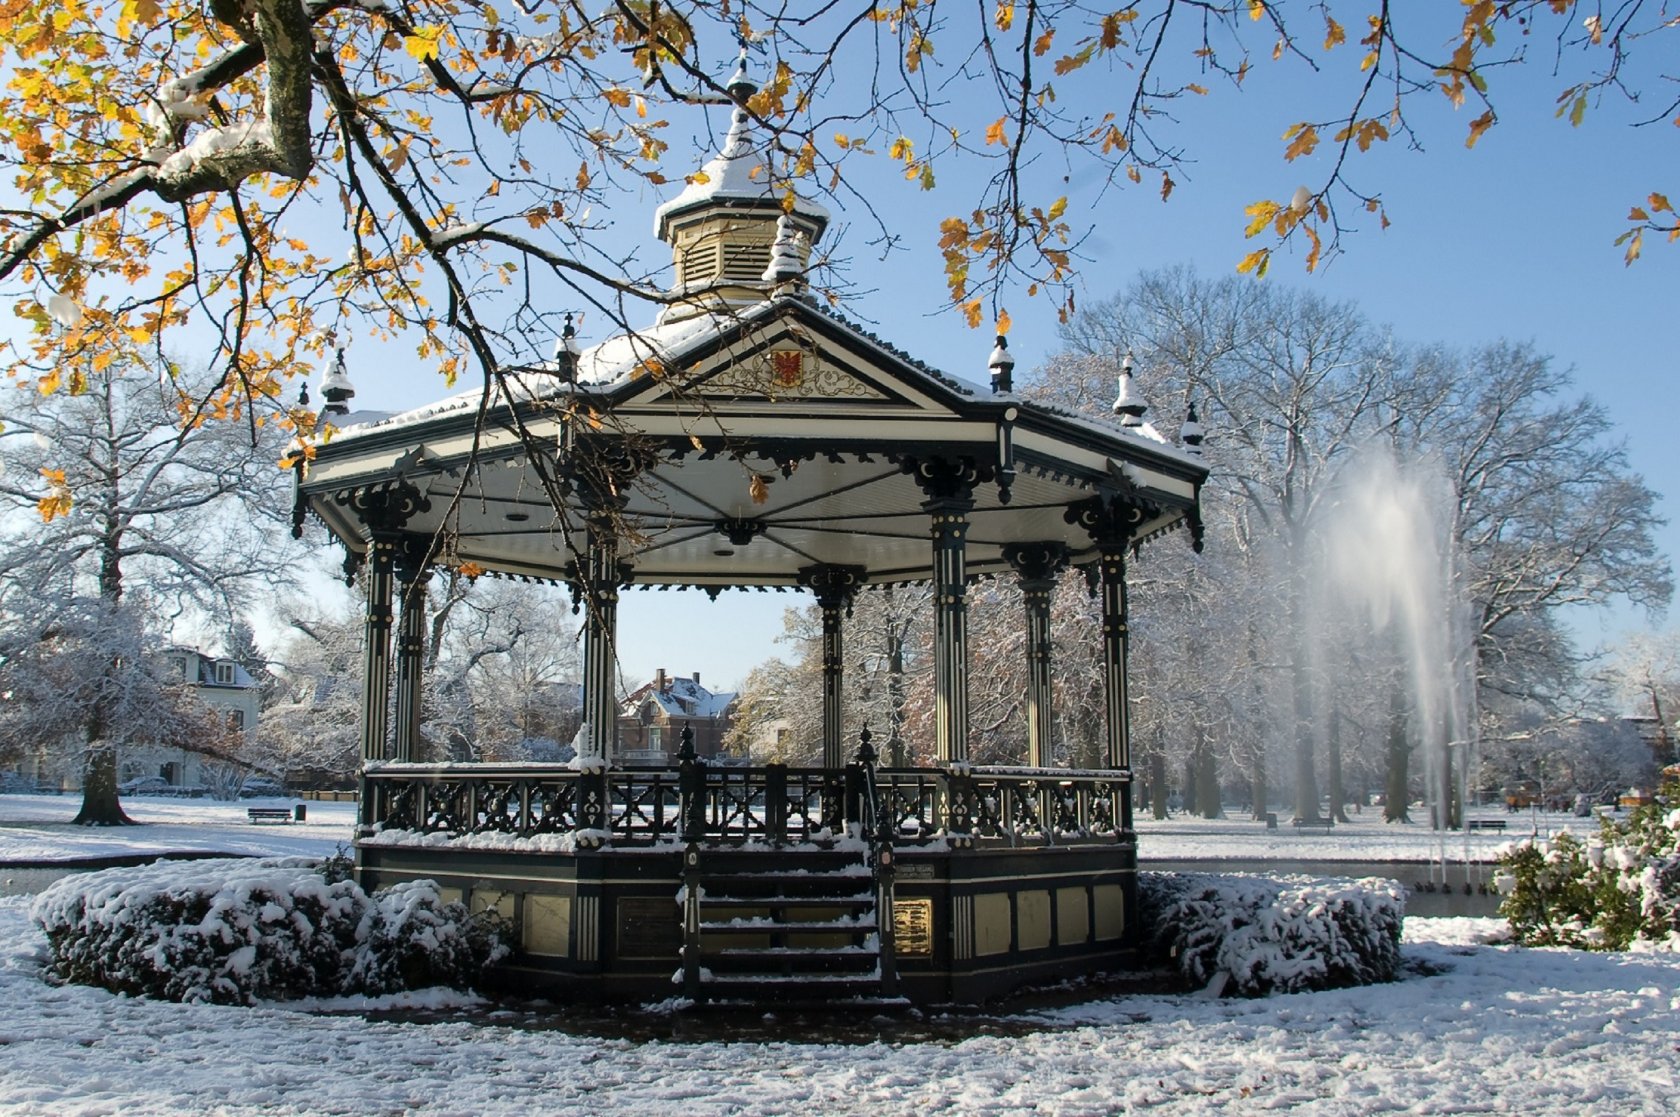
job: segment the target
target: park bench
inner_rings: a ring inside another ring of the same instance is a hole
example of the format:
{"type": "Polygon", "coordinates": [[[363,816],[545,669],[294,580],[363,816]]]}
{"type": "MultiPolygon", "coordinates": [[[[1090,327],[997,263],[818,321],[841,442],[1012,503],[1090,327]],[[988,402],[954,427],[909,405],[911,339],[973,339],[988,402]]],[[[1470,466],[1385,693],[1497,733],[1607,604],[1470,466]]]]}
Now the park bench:
{"type": "Polygon", "coordinates": [[[1326,819],[1297,819],[1292,820],[1292,825],[1298,834],[1308,830],[1318,830],[1326,834],[1330,834],[1333,824],[1332,820],[1326,819]]]}
{"type": "Polygon", "coordinates": [[[1499,819],[1472,819],[1467,822],[1467,829],[1471,831],[1491,831],[1504,832],[1507,828],[1507,820],[1499,819]]]}
{"type": "Polygon", "coordinates": [[[249,822],[253,824],[263,824],[268,823],[289,824],[293,819],[293,811],[288,808],[262,807],[249,807],[247,811],[249,822]]]}

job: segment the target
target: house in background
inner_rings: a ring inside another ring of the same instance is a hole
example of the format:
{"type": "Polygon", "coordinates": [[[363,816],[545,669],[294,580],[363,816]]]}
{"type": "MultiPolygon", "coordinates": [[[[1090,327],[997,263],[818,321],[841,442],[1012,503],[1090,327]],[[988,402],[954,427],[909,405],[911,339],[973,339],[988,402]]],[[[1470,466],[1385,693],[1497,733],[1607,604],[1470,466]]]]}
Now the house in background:
{"type": "MultiPolygon", "coordinates": [[[[225,718],[230,729],[239,730],[249,740],[255,733],[260,706],[260,684],[233,659],[208,655],[193,648],[176,645],[161,654],[165,681],[186,683],[200,702],[225,718]]],[[[136,780],[162,779],[169,787],[195,787],[207,784],[203,768],[209,758],[166,741],[124,749],[119,778],[125,783],[136,780]]]]}
{"type": "Polygon", "coordinates": [[[695,752],[702,757],[717,756],[732,722],[735,693],[714,693],[701,685],[699,671],[688,677],[672,677],[661,667],[655,678],[632,691],[620,706],[618,722],[619,759],[627,763],[668,763],[677,753],[684,728],[693,729],[695,752]]]}

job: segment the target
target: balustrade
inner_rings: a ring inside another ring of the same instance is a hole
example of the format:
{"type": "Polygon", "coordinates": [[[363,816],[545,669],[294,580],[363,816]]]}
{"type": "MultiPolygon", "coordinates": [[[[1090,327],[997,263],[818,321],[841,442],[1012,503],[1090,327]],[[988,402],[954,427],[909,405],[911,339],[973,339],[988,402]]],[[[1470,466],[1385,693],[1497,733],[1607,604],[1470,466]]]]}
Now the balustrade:
{"type": "Polygon", "coordinates": [[[604,831],[609,844],[631,846],[681,842],[796,844],[827,841],[842,835],[848,823],[869,824],[870,831],[902,849],[939,843],[1025,847],[1118,839],[1121,793],[1131,775],[1115,770],[876,768],[870,786],[870,819],[864,819],[858,781],[842,771],[772,765],[757,767],[710,765],[696,761],[685,781],[679,767],[611,769],[603,776],[550,765],[457,765],[381,764],[365,772],[364,795],[375,831],[406,831],[446,836],[499,835],[514,839],[604,831]],[[687,799],[690,834],[682,826],[687,799]],[[605,810],[597,805],[604,787],[605,810]]]}

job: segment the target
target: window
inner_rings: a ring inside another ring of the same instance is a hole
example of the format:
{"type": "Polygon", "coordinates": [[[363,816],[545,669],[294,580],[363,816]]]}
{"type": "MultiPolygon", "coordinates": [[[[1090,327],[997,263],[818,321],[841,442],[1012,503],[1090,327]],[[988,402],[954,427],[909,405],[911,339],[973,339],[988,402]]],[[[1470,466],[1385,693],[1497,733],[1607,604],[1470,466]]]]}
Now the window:
{"type": "Polygon", "coordinates": [[[215,668],[215,682],[219,685],[232,685],[234,681],[234,665],[230,663],[216,663],[215,668]]]}
{"type": "Polygon", "coordinates": [[[646,744],[648,751],[663,751],[662,734],[662,729],[659,727],[649,727],[646,732],[647,737],[646,744]]]}
{"type": "Polygon", "coordinates": [[[242,710],[231,710],[228,716],[228,722],[231,729],[238,730],[243,730],[245,727],[245,712],[242,710]]]}

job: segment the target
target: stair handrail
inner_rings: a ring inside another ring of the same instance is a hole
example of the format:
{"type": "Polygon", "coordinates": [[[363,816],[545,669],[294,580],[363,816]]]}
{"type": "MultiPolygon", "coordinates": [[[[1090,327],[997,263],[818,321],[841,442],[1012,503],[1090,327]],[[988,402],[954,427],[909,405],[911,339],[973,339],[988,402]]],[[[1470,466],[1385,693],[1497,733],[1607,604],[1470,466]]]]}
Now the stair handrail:
{"type": "Polygon", "coordinates": [[[693,728],[685,726],[682,730],[677,758],[679,762],[679,791],[680,837],[683,843],[682,890],[683,933],[682,966],[684,995],[697,1003],[704,998],[700,961],[701,875],[700,870],[700,851],[705,821],[705,766],[695,752],[693,728]]]}
{"type": "Polygon", "coordinates": [[[877,754],[871,742],[871,734],[866,725],[860,732],[860,743],[856,758],[861,777],[859,791],[859,822],[866,845],[876,893],[876,916],[881,992],[886,997],[897,997],[898,978],[896,969],[893,895],[896,872],[891,814],[882,807],[876,773],[877,754]]]}

